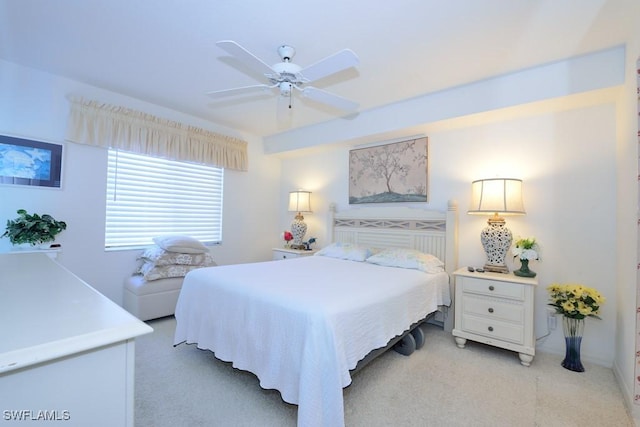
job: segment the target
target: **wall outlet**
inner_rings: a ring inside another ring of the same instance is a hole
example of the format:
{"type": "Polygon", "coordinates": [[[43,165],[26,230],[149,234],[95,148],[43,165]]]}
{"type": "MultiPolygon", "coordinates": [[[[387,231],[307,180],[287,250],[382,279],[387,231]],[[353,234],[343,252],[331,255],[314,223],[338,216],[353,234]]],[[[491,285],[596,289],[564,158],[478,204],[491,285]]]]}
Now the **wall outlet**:
{"type": "Polygon", "coordinates": [[[548,318],[547,316],[548,326],[549,330],[555,330],[557,327],[557,323],[556,312],[554,308],[548,307],[547,310],[548,318]]]}

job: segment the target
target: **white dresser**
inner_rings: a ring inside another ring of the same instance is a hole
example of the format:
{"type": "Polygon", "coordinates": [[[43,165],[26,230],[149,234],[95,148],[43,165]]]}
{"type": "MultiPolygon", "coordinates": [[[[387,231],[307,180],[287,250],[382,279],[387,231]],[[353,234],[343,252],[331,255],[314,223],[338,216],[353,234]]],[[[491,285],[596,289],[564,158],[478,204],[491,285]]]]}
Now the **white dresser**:
{"type": "Polygon", "coordinates": [[[273,256],[273,260],[282,260],[295,258],[313,255],[317,250],[300,250],[284,248],[273,248],[272,250],[273,256]]]}
{"type": "Polygon", "coordinates": [[[538,283],[535,278],[524,278],[509,274],[485,272],[470,272],[465,268],[455,271],[455,324],[452,332],[458,347],[465,348],[467,339],[518,352],[522,365],[529,366],[535,355],[534,310],[535,290],[538,283]]]}
{"type": "Polygon", "coordinates": [[[134,426],[134,338],[153,331],[150,327],[133,316],[81,280],[44,253],[16,253],[0,254],[0,320],[2,324],[0,346],[0,390],[3,425],[25,425],[25,421],[37,420],[60,421],[66,426],[134,426]]]}

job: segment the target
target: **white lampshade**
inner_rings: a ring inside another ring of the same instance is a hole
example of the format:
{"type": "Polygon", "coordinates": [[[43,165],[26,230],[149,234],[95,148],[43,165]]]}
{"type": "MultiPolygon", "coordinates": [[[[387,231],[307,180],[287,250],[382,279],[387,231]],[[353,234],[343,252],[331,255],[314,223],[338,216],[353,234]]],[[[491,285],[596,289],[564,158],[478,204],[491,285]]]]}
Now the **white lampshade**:
{"type": "Polygon", "coordinates": [[[522,180],[510,178],[493,178],[478,180],[472,182],[472,195],[470,208],[468,214],[496,214],[500,215],[509,214],[525,214],[522,193],[522,180]]]}
{"type": "Polygon", "coordinates": [[[310,196],[311,192],[300,190],[290,192],[289,199],[289,204],[288,211],[293,212],[311,212],[310,201],[310,196]]]}

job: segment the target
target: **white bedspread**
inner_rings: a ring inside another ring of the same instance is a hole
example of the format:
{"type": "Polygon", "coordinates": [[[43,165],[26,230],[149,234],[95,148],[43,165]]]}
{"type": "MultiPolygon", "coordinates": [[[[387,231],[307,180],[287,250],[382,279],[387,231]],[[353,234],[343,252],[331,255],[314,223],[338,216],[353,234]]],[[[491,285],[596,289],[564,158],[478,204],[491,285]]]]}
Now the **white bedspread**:
{"type": "Polygon", "coordinates": [[[263,388],[279,390],[284,401],[298,405],[298,426],[344,426],[343,389],[351,383],[350,371],[371,350],[385,346],[390,339],[404,332],[411,325],[437,309],[438,305],[450,305],[448,276],[445,272],[435,275],[413,270],[378,266],[362,262],[348,261],[320,256],[312,256],[288,260],[205,268],[192,271],[185,278],[175,313],[177,324],[174,343],[197,343],[198,348],[212,350],[217,358],[232,363],[234,367],[256,373],[263,388]]]}

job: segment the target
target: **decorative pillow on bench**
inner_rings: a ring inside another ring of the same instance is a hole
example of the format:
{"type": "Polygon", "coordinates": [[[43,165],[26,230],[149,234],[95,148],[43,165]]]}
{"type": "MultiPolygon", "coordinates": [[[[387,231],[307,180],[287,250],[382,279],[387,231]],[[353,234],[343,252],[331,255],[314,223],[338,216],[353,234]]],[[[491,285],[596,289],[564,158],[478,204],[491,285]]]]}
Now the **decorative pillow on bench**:
{"type": "Polygon", "coordinates": [[[198,240],[189,236],[177,235],[166,235],[153,238],[154,243],[163,249],[171,252],[184,253],[190,253],[194,254],[199,253],[204,253],[208,252],[208,248],[198,240]]]}
{"type": "Polygon", "coordinates": [[[143,276],[144,280],[149,281],[167,278],[183,277],[190,271],[198,268],[216,266],[215,262],[207,247],[198,240],[188,236],[182,236],[172,235],[170,236],[160,236],[153,239],[156,245],[145,250],[137,259],[142,262],[135,273],[143,276]]]}
{"type": "Polygon", "coordinates": [[[211,254],[208,251],[204,253],[186,253],[172,252],[164,249],[158,246],[153,246],[144,251],[139,257],[138,259],[148,262],[154,263],[156,266],[173,265],[171,264],[184,265],[211,266],[216,265],[211,254]]]}
{"type": "Polygon", "coordinates": [[[151,263],[143,263],[138,269],[137,273],[142,275],[145,281],[150,281],[168,278],[183,277],[189,272],[195,269],[204,267],[205,266],[183,265],[170,265],[156,266],[151,263]]]}

